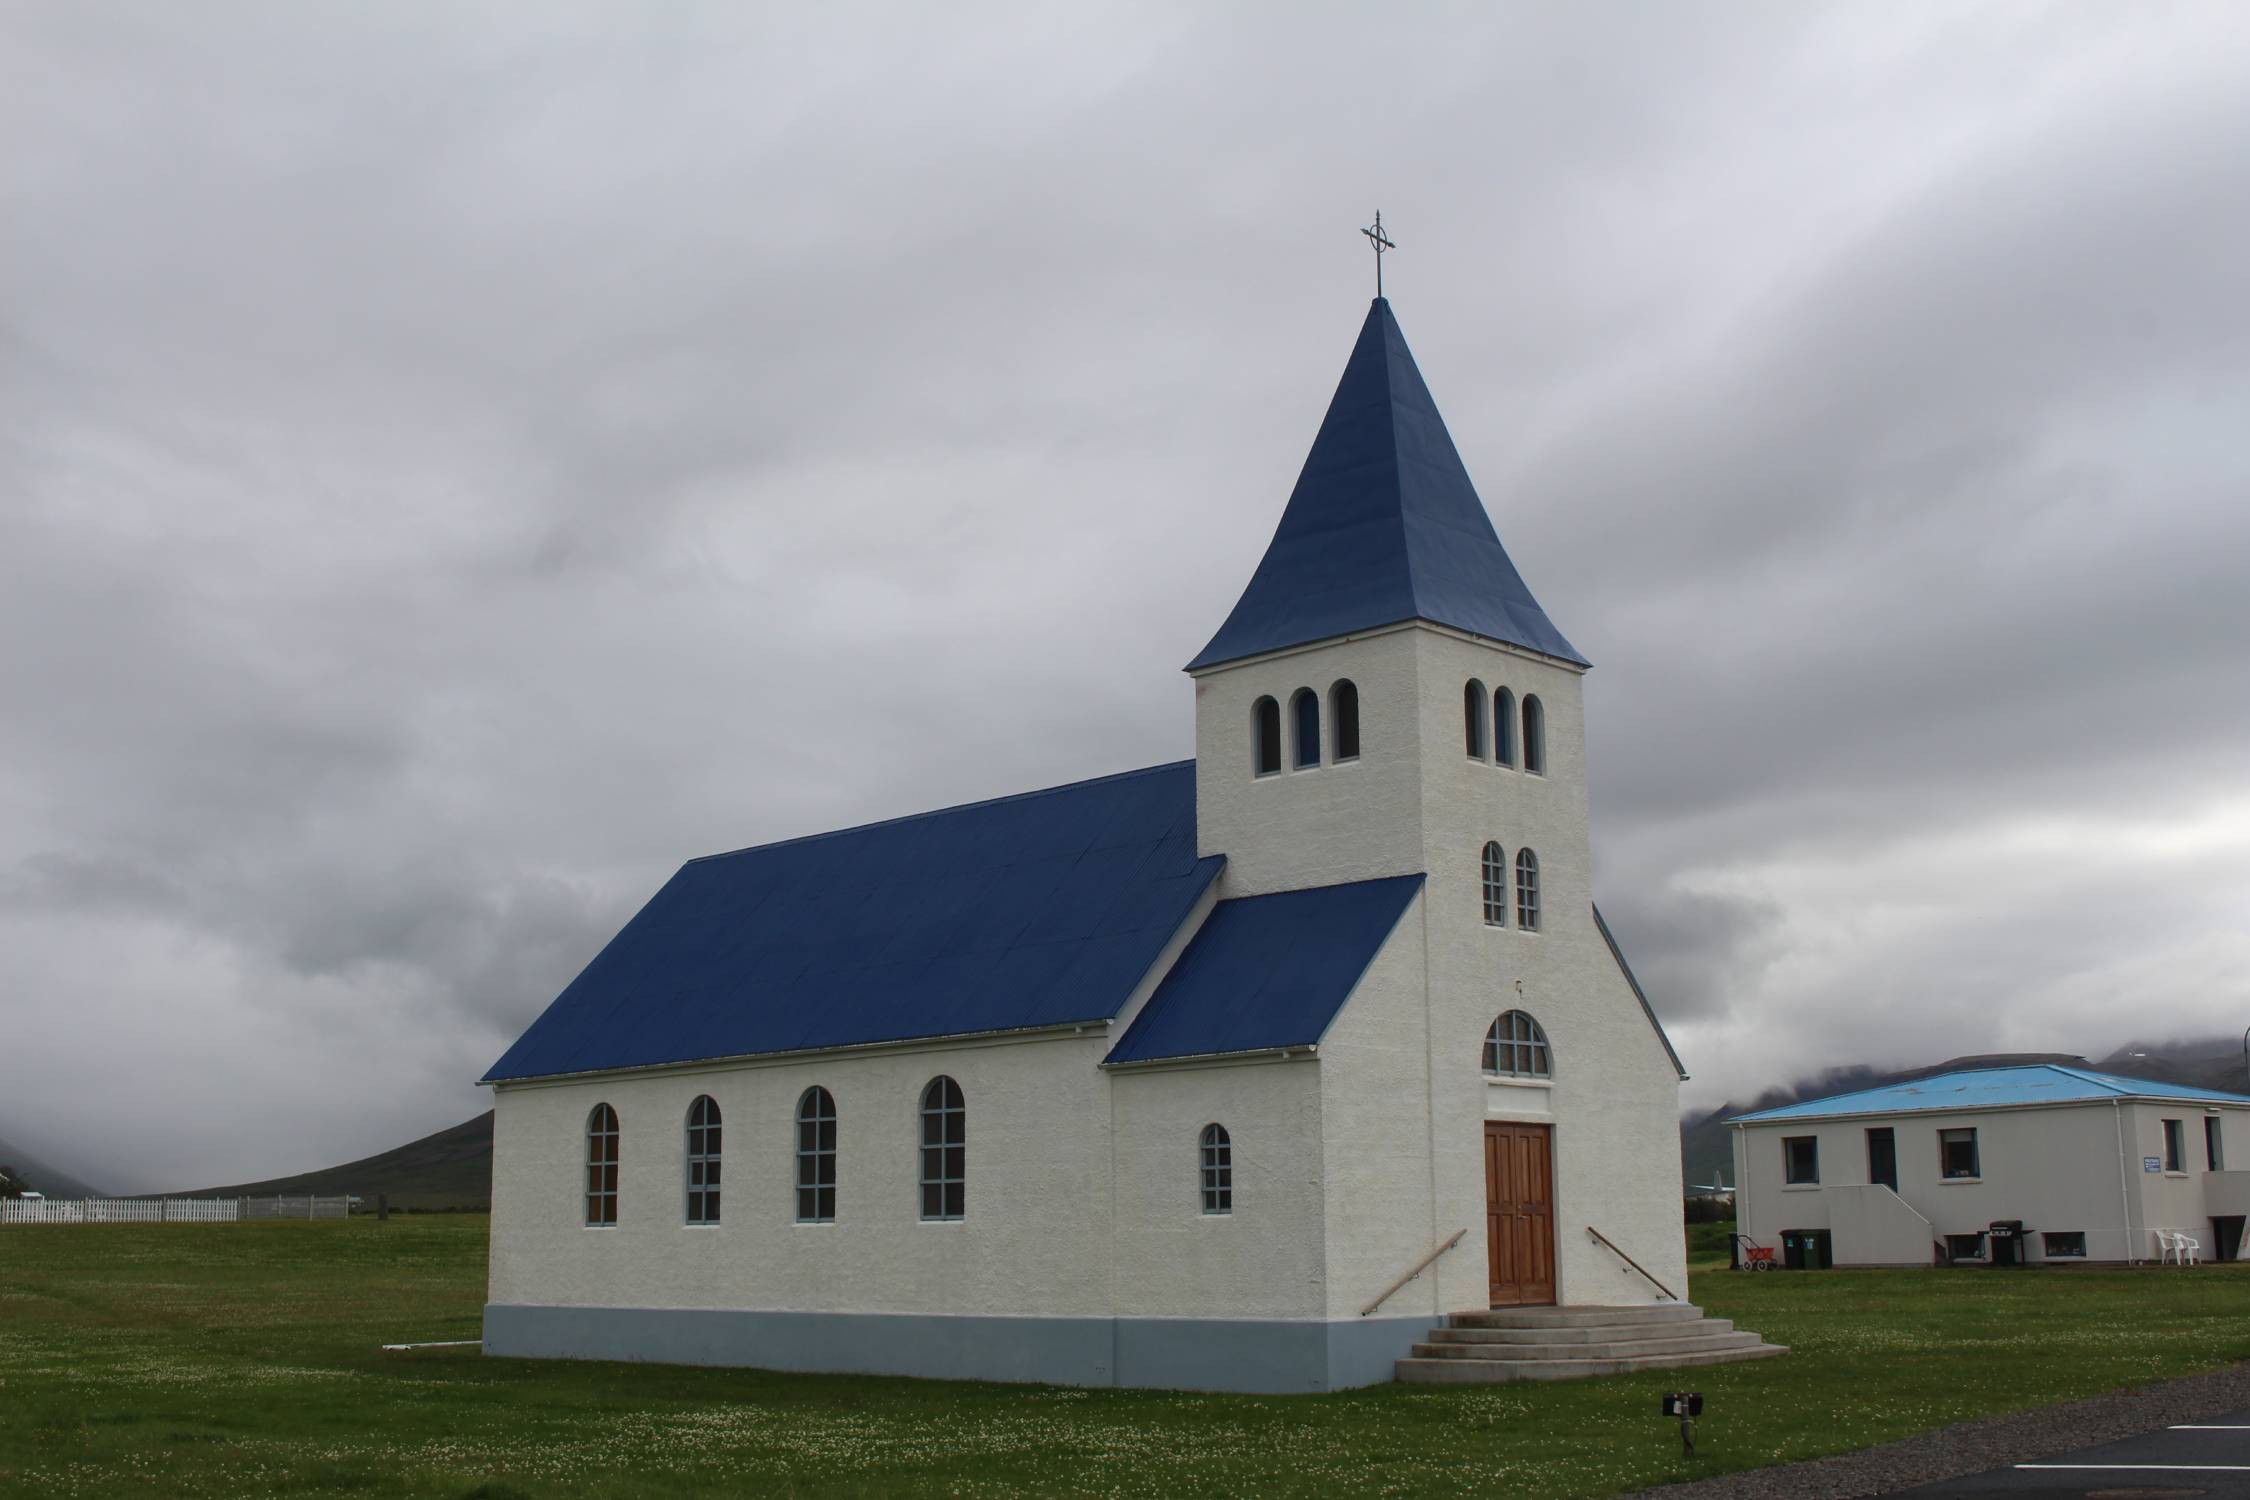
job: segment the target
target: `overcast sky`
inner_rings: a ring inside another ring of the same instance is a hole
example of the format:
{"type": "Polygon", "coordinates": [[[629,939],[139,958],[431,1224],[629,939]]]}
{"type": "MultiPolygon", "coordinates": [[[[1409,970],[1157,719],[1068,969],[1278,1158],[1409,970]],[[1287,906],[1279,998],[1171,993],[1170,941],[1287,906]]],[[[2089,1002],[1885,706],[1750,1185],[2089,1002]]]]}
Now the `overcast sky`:
{"type": "Polygon", "coordinates": [[[1395,230],[1391,300],[1503,539],[1548,612],[1587,656],[1597,892],[1709,1104],[1840,1061],[1913,1062],[1996,1048],[2081,1051],[2250,1024],[2250,6],[1754,4],[1103,8],[5,3],[0,48],[0,1133],[118,1189],[178,1187],[308,1168],[385,1148],[485,1108],[474,1079],[675,866],[696,854],[1189,755],[1192,657],[1226,614],[1268,539],[1366,307],[1371,212],[1395,230]]]}

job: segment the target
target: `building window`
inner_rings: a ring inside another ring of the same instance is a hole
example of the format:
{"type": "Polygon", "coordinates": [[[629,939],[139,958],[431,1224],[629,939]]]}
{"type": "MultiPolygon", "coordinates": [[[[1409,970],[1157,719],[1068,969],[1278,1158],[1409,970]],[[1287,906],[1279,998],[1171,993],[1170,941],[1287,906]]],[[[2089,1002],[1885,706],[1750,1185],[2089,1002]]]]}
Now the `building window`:
{"type": "Polygon", "coordinates": [[[2185,1172],[2184,1123],[2177,1119],[2164,1119],[2162,1123],[2164,1143],[2164,1167],[2167,1172],[2185,1172]]]}
{"type": "Polygon", "coordinates": [[[1355,683],[1347,679],[1340,679],[1331,687],[1329,698],[1333,740],[1333,760],[1339,762],[1356,760],[1360,753],[1359,699],[1355,683]]]}
{"type": "Polygon", "coordinates": [[[1483,1069],[1489,1075],[1509,1077],[1548,1079],[1552,1077],[1551,1051],[1545,1034],[1534,1018],[1519,1010],[1510,1010],[1497,1018],[1488,1032],[1483,1051],[1483,1069]]]}
{"type": "Polygon", "coordinates": [[[2049,1258],[2075,1257],[2082,1258],[2086,1256],[2086,1239],[2083,1231],[2058,1232],[2049,1231],[2042,1234],[2044,1253],[2049,1258]]]}
{"type": "Polygon", "coordinates": [[[1483,761],[1487,756],[1487,699],[1481,682],[1472,679],[1464,687],[1465,744],[1467,757],[1483,761]]]}
{"type": "Polygon", "coordinates": [[[1276,700],[1268,695],[1258,699],[1253,708],[1253,754],[1254,774],[1262,776],[1279,772],[1282,767],[1280,708],[1276,700]]]}
{"type": "Polygon", "coordinates": [[[721,1112],[714,1099],[705,1094],[694,1099],[688,1112],[686,1137],[687,1191],[686,1219],[689,1224],[716,1224],[720,1222],[721,1112]]]}
{"type": "Polygon", "coordinates": [[[1527,773],[1544,775],[1547,768],[1544,741],[1544,708],[1537,696],[1527,694],[1522,701],[1523,768],[1527,773]]]}
{"type": "Polygon", "coordinates": [[[1539,896],[1539,867],[1535,853],[1527,847],[1518,852],[1516,859],[1516,888],[1517,927],[1524,931],[1537,931],[1540,925],[1539,896]]]}
{"type": "Polygon", "coordinates": [[[1815,1136],[1783,1137],[1785,1184],[1817,1184],[1819,1180],[1818,1155],[1818,1140],[1815,1136]]]}
{"type": "Polygon", "coordinates": [[[1200,1136],[1200,1155],[1202,1211],[1205,1215],[1230,1215],[1232,1208],[1231,1138],[1223,1126],[1213,1123],[1205,1127],[1200,1136]]]}
{"type": "Polygon", "coordinates": [[[1321,749],[1320,707],[1318,695],[1308,687],[1299,689],[1293,696],[1291,706],[1294,747],[1293,766],[1297,769],[1317,767],[1320,763],[1321,749]]]}
{"type": "Polygon", "coordinates": [[[614,1226],[617,1222],[618,1176],[620,1132],[618,1118],[611,1106],[600,1102],[588,1116],[587,1138],[586,1223],[590,1226],[614,1226]]]}
{"type": "Polygon", "coordinates": [[[1510,690],[1503,687],[1495,691],[1493,703],[1494,757],[1496,764],[1512,767],[1516,764],[1516,708],[1514,696],[1510,690]]]}
{"type": "Polygon", "coordinates": [[[1483,848],[1481,859],[1483,918],[1487,926],[1505,926],[1507,894],[1506,855],[1498,842],[1488,842],[1483,848]]]}
{"type": "Polygon", "coordinates": [[[1986,1259],[1985,1236],[1983,1232],[1960,1234],[1949,1234],[1945,1236],[1948,1260],[1954,1262],[1980,1260],[1986,1259]]]}
{"type": "Polygon", "coordinates": [[[927,1086],[922,1097],[921,1172],[921,1218],[930,1221],[955,1221],[965,1217],[965,1100],[959,1085],[949,1077],[940,1075],[927,1086]]]}
{"type": "Polygon", "coordinates": [[[834,1099],[824,1087],[808,1088],[800,1098],[796,1113],[797,1136],[796,1153],[797,1223],[834,1223],[836,1211],[837,1151],[837,1113],[834,1099]]]}
{"type": "Polygon", "coordinates": [[[1939,1140],[1941,1175],[1947,1179],[1967,1179],[1981,1177],[1977,1137],[1974,1127],[1939,1130],[1939,1140]]]}
{"type": "Polygon", "coordinates": [[[2213,1172],[2223,1170],[2223,1160],[2221,1122],[2221,1116],[2213,1114],[2204,1117],[2204,1129],[2206,1145],[2207,1169],[2213,1172]]]}

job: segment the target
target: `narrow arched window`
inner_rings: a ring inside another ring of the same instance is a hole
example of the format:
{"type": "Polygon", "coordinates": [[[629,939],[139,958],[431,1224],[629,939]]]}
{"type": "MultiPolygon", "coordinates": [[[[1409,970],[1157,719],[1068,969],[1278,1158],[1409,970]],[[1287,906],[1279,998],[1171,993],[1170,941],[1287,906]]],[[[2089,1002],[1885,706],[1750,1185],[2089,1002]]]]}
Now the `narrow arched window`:
{"type": "Polygon", "coordinates": [[[1229,1215],[1232,1207],[1231,1137],[1223,1126],[1213,1123],[1205,1127],[1200,1136],[1200,1156],[1202,1211],[1205,1215],[1229,1215]]]}
{"type": "Polygon", "coordinates": [[[1530,848],[1524,848],[1518,852],[1516,860],[1516,908],[1518,929],[1526,931],[1536,931],[1539,927],[1539,868],[1536,856],[1530,848]]]}
{"type": "Polygon", "coordinates": [[[1507,872],[1505,851],[1498,842],[1489,842],[1483,847],[1481,872],[1484,923],[1493,926],[1506,926],[1507,872]]]}
{"type": "Polygon", "coordinates": [[[589,1114],[587,1128],[586,1224],[590,1226],[614,1226],[617,1222],[618,1175],[620,1132],[618,1118],[613,1108],[601,1102],[589,1114]]]}
{"type": "Polygon", "coordinates": [[[1483,1068],[1486,1073],[1497,1076],[1546,1079],[1552,1077],[1552,1060],[1547,1038],[1538,1023],[1524,1011],[1510,1010],[1496,1019],[1488,1033],[1483,1050],[1483,1068]]]}
{"type": "Polygon", "coordinates": [[[1341,679],[1331,686],[1329,697],[1330,717],[1333,748],[1332,760],[1336,762],[1356,760],[1360,753],[1359,699],[1355,683],[1347,679],[1341,679]]]}
{"type": "Polygon", "coordinates": [[[796,1161],[797,1221],[801,1223],[832,1223],[836,1216],[837,1112],[833,1098],[824,1087],[807,1088],[800,1099],[796,1114],[797,1136],[796,1161]]]}
{"type": "Polygon", "coordinates": [[[1493,705],[1493,719],[1495,734],[1494,758],[1497,764],[1512,767],[1516,765],[1516,703],[1511,690],[1503,687],[1495,691],[1493,705]]]}
{"type": "Polygon", "coordinates": [[[686,1219],[689,1224],[716,1224],[720,1222],[721,1112],[714,1099],[705,1094],[694,1099],[688,1112],[686,1133],[687,1199],[686,1219]]]}
{"type": "Polygon", "coordinates": [[[1482,683],[1472,679],[1464,687],[1465,752],[1469,758],[1482,760],[1487,758],[1488,704],[1482,683]]]}
{"type": "Polygon", "coordinates": [[[1547,769],[1544,740],[1544,711],[1539,699],[1534,695],[1527,694],[1522,701],[1523,767],[1527,773],[1543,775],[1547,769]]]}
{"type": "Polygon", "coordinates": [[[965,1098],[956,1081],[941,1075],[927,1086],[922,1096],[921,1173],[921,1219],[932,1221],[962,1220],[965,1208],[965,1098]]]}
{"type": "Polygon", "coordinates": [[[1254,775],[1264,775],[1279,772],[1282,766],[1280,707],[1273,697],[1258,698],[1253,708],[1253,753],[1254,775]]]}
{"type": "Polygon", "coordinates": [[[1291,706],[1293,737],[1293,768],[1300,769],[1316,767],[1320,764],[1321,748],[1320,704],[1318,696],[1310,687],[1301,688],[1293,695],[1291,706]]]}

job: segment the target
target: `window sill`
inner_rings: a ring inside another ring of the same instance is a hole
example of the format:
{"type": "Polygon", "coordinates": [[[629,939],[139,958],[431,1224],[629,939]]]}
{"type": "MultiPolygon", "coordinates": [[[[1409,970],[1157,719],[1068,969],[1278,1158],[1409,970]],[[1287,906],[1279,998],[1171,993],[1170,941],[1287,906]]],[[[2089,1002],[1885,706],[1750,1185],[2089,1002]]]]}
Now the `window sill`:
{"type": "Polygon", "coordinates": [[[1809,1183],[1794,1183],[1784,1184],[1780,1190],[1786,1192],[1796,1192],[1819,1191],[1823,1185],[1817,1182],[1809,1183]]]}
{"type": "Polygon", "coordinates": [[[2167,1178],[2184,1180],[2193,1175],[2187,1172],[2167,1169],[2162,1175],[2167,1178]]]}
{"type": "Polygon", "coordinates": [[[1969,1176],[1965,1177],[1942,1177],[1939,1181],[1939,1186],[1970,1185],[1981,1185],[1983,1179],[1979,1176],[1969,1176]]]}
{"type": "Polygon", "coordinates": [[[1528,1076],[1493,1074],[1488,1073],[1481,1075],[1489,1086],[1522,1089],[1552,1089],[1553,1079],[1528,1076]]]}
{"type": "Polygon", "coordinates": [[[708,1222],[706,1223],[685,1223],[679,1226],[686,1230],[715,1231],[722,1227],[720,1223],[708,1222]]]}
{"type": "Polygon", "coordinates": [[[598,1231],[605,1232],[617,1230],[618,1226],[614,1224],[583,1224],[582,1229],[588,1231],[598,1231]]]}

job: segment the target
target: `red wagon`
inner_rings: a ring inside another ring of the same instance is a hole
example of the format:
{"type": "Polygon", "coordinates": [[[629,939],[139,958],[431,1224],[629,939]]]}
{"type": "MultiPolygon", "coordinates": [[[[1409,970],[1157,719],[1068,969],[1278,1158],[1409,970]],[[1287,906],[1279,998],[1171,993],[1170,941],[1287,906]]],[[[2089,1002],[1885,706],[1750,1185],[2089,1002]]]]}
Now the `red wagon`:
{"type": "Polygon", "coordinates": [[[1737,1269],[1749,1271],[1767,1271],[1777,1268],[1775,1248],[1757,1245],[1747,1236],[1739,1233],[1733,1236],[1737,1246],[1737,1269]]]}

